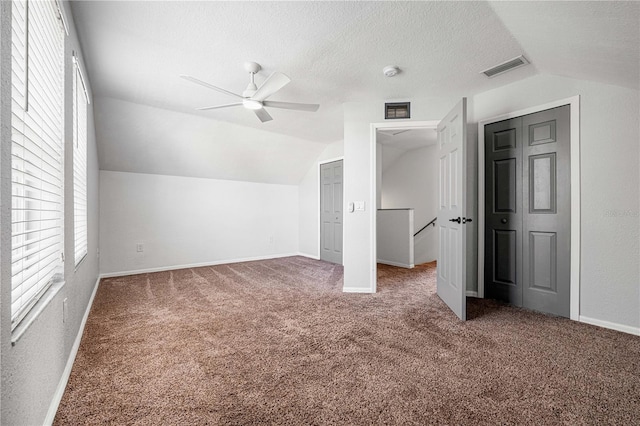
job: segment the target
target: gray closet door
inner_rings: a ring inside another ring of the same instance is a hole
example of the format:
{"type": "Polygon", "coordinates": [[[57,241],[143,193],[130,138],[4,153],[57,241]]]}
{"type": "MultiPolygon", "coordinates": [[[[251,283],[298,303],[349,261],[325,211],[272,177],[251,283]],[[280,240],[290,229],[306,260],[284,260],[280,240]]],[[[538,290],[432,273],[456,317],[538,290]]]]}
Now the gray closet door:
{"type": "Polygon", "coordinates": [[[562,316],[569,317],[570,300],[570,108],[568,105],[485,126],[485,218],[485,289],[487,297],[503,300],[515,305],[562,316]]]}
{"type": "Polygon", "coordinates": [[[524,210],[523,225],[523,305],[528,308],[566,317],[570,316],[570,220],[571,216],[570,193],[570,109],[568,105],[522,117],[523,139],[523,174],[524,178],[523,193],[524,210]]]}
{"type": "Polygon", "coordinates": [[[342,264],[343,228],[343,160],[333,162],[321,165],[320,173],[321,197],[320,203],[321,215],[321,246],[320,258],[333,263],[342,264]]]}
{"type": "Polygon", "coordinates": [[[522,232],[522,118],[516,118],[485,126],[485,289],[486,297],[507,301],[517,306],[522,306],[522,252],[521,248],[522,232]]]}

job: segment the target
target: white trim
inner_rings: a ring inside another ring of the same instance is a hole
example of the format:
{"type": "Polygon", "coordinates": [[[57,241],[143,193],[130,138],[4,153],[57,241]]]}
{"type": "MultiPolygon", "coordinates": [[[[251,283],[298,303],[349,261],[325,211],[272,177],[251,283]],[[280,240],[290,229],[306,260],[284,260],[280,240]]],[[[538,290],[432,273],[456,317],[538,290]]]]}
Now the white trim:
{"type": "Polygon", "coordinates": [[[371,160],[370,167],[371,172],[370,181],[370,188],[371,192],[370,196],[372,201],[369,210],[371,226],[369,232],[371,244],[370,255],[372,266],[369,280],[370,284],[370,288],[369,292],[374,293],[377,291],[377,210],[379,206],[377,206],[377,129],[437,129],[437,126],[440,121],[433,120],[431,121],[414,121],[392,122],[385,122],[371,123],[370,128],[370,156],[371,160]]]}
{"type": "Polygon", "coordinates": [[[237,263],[253,261],[275,259],[280,258],[297,256],[299,253],[284,253],[282,254],[278,254],[243,258],[229,259],[214,261],[198,263],[177,265],[165,266],[135,270],[124,271],[104,273],[100,273],[100,278],[108,278],[117,277],[140,274],[192,268],[237,263]]]}
{"type": "Polygon", "coordinates": [[[343,293],[369,293],[367,294],[375,293],[370,290],[370,288],[354,287],[343,287],[343,293]]]}
{"type": "MultiPolygon", "coordinates": [[[[321,260],[321,235],[322,231],[321,222],[321,212],[320,214],[321,206],[321,165],[339,161],[343,161],[343,228],[344,226],[345,201],[344,188],[344,156],[340,156],[331,159],[323,160],[317,162],[318,181],[317,190],[318,188],[317,198],[318,204],[317,213],[318,235],[318,251],[317,260],[321,260]]],[[[344,241],[343,243],[343,265],[344,263],[344,241]]]]}
{"type": "Polygon", "coordinates": [[[476,291],[471,291],[467,290],[466,293],[466,297],[472,297],[477,298],[478,296],[478,292],[476,291]]]}
{"type": "Polygon", "coordinates": [[[298,252],[298,254],[296,255],[308,258],[315,260],[320,260],[320,257],[315,255],[307,254],[309,253],[298,252]]]}
{"type": "Polygon", "coordinates": [[[64,370],[60,379],[47,413],[44,422],[45,425],[51,425],[53,422],[68,382],[77,354],[86,324],[100,281],[100,276],[96,280],[89,302],[85,310],[76,338],[72,347],[64,370]]]}
{"type": "Polygon", "coordinates": [[[622,332],[634,335],[640,336],[640,327],[635,327],[607,321],[586,317],[582,315],[578,317],[580,322],[588,324],[622,332]]]}
{"type": "Polygon", "coordinates": [[[372,123],[370,126],[370,157],[372,161],[370,169],[370,182],[372,183],[370,187],[370,204],[369,208],[370,222],[369,236],[370,246],[370,260],[371,260],[369,273],[370,293],[377,293],[377,209],[382,206],[378,206],[377,186],[378,182],[377,175],[377,125],[372,123]]]}
{"type": "Polygon", "coordinates": [[[484,126],[493,123],[566,105],[570,105],[571,120],[570,124],[571,190],[571,224],[570,289],[570,319],[579,321],[580,281],[580,223],[581,219],[580,206],[580,95],[575,96],[520,110],[483,120],[478,123],[478,296],[484,298],[484,211],[485,205],[484,200],[485,196],[484,191],[485,178],[484,171],[484,126]]]}
{"type": "Polygon", "coordinates": [[[55,0],[56,7],[58,11],[59,15],[59,18],[62,23],[66,36],[69,36],[69,28],[67,23],[68,21],[66,14],[66,12],[62,4],[62,0],[55,0]]]}
{"type": "Polygon", "coordinates": [[[416,266],[412,263],[413,264],[406,264],[398,262],[382,260],[383,259],[378,259],[377,262],[378,263],[393,266],[410,269],[414,268],[416,266]]]}
{"type": "Polygon", "coordinates": [[[339,156],[341,157],[336,157],[331,159],[323,160],[318,161],[318,166],[338,161],[344,160],[344,156],[339,156]]]}
{"type": "Polygon", "coordinates": [[[82,88],[84,92],[86,100],[87,100],[87,104],[91,104],[91,103],[84,77],[83,66],[81,65],[81,61],[78,56],[78,53],[74,51],[73,53],[72,51],[72,61],[77,70],[80,77],[80,81],[82,85],[82,88]]]}

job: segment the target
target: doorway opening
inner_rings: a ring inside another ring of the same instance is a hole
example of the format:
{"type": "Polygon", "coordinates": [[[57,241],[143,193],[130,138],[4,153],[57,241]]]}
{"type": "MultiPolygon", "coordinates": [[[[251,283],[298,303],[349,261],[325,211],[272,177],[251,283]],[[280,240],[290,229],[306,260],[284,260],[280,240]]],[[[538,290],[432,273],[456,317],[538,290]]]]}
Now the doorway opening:
{"type": "Polygon", "coordinates": [[[437,260],[438,236],[436,227],[438,195],[437,191],[438,173],[437,131],[432,128],[378,129],[376,134],[378,160],[377,165],[378,186],[377,191],[377,263],[407,268],[437,260]]]}
{"type": "Polygon", "coordinates": [[[437,191],[437,152],[432,153],[436,147],[438,121],[416,121],[397,123],[375,123],[371,124],[372,148],[374,160],[373,174],[374,190],[372,198],[375,202],[372,211],[374,231],[373,257],[375,264],[372,273],[372,283],[371,292],[377,292],[377,262],[407,268],[415,267],[416,261],[423,263],[437,258],[437,233],[434,226],[435,222],[426,227],[437,215],[433,210],[437,211],[437,191]],[[415,170],[421,159],[428,161],[432,157],[436,167],[426,172],[415,170]],[[422,174],[430,177],[429,172],[435,172],[433,182],[418,182],[422,174]],[[384,247],[378,245],[379,241],[384,241],[384,247]],[[420,188],[424,190],[425,194],[419,194],[420,188]],[[430,188],[430,183],[436,186],[430,188]]]}

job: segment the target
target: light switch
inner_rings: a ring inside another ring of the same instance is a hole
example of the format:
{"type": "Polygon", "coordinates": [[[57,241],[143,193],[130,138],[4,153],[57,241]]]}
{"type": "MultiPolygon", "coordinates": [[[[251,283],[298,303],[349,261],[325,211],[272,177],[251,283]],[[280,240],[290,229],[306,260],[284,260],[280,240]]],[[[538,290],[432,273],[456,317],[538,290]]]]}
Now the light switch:
{"type": "Polygon", "coordinates": [[[355,204],[355,210],[358,211],[364,211],[365,209],[365,202],[363,201],[356,201],[355,204]]]}

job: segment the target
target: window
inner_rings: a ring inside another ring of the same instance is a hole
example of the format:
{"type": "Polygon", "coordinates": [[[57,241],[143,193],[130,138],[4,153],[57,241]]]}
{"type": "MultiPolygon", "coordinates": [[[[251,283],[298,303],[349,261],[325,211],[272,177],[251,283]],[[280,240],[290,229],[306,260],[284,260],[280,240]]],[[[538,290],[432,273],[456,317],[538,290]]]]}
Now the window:
{"type": "Polygon", "coordinates": [[[62,280],[63,264],[62,260],[63,190],[63,140],[64,30],[57,4],[53,1],[41,1],[29,2],[22,0],[13,2],[12,13],[12,135],[11,152],[12,222],[11,247],[12,279],[11,308],[12,330],[22,320],[53,282],[62,280]]]}
{"type": "Polygon", "coordinates": [[[78,58],[74,56],[73,61],[75,66],[75,70],[73,83],[74,101],[73,146],[73,169],[74,201],[74,238],[75,244],[74,248],[75,260],[77,266],[87,253],[87,113],[88,97],[86,91],[86,87],[82,75],[78,58]]]}

